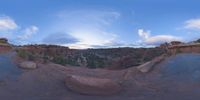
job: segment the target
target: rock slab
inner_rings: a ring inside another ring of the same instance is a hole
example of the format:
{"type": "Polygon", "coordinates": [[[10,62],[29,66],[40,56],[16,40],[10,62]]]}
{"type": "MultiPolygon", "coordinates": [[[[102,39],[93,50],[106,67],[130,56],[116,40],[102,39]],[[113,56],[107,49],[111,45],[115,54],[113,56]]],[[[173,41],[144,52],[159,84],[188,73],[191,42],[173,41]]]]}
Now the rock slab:
{"type": "Polygon", "coordinates": [[[90,95],[112,95],[117,93],[120,92],[121,88],[121,87],[118,83],[113,81],[114,80],[109,79],[105,79],[92,77],[82,76],[70,75],[72,76],[67,76],[65,82],[66,86],[71,90],[75,92],[77,92],[81,94],[90,95]]]}
{"type": "Polygon", "coordinates": [[[37,68],[37,64],[33,62],[29,61],[26,61],[19,64],[20,69],[21,68],[26,69],[36,69],[37,68]]]}
{"type": "Polygon", "coordinates": [[[162,55],[158,57],[157,57],[151,61],[145,63],[137,67],[137,69],[141,72],[146,73],[150,71],[155,65],[159,63],[165,59],[166,55],[162,55]]]}

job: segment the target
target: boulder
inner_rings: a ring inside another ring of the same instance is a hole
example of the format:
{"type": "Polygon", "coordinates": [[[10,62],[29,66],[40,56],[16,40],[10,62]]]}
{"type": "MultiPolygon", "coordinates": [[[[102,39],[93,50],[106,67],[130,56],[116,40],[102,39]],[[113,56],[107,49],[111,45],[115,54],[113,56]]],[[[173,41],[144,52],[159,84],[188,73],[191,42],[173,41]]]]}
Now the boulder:
{"type": "Polygon", "coordinates": [[[66,86],[71,90],[75,92],[77,92],[81,94],[90,95],[110,95],[115,94],[119,92],[120,92],[121,88],[121,87],[118,83],[113,81],[114,80],[109,79],[105,79],[92,77],[81,76],[71,75],[72,76],[67,76],[66,80],[65,81],[66,86]]]}
{"type": "Polygon", "coordinates": [[[37,68],[37,64],[33,62],[29,61],[25,61],[25,62],[20,63],[19,67],[21,68],[28,69],[36,69],[37,68]]]}

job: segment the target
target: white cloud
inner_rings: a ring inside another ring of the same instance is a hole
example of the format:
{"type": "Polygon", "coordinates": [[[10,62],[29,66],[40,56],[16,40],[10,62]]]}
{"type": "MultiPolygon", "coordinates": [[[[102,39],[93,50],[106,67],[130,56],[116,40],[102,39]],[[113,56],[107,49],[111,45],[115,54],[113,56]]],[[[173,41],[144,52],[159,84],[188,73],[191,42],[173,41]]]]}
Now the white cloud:
{"type": "Polygon", "coordinates": [[[92,30],[88,31],[82,29],[80,30],[79,30],[71,32],[71,34],[69,35],[71,35],[77,39],[79,40],[79,42],[68,45],[73,48],[74,48],[74,47],[83,49],[86,48],[92,48],[95,44],[95,46],[99,45],[97,46],[105,46],[110,44],[114,42],[118,37],[116,34],[104,32],[100,30],[96,30],[90,29],[92,30]]]}
{"type": "Polygon", "coordinates": [[[144,39],[148,39],[150,36],[150,31],[145,32],[143,29],[139,29],[138,31],[138,35],[142,38],[144,39]]]}
{"type": "Polygon", "coordinates": [[[14,20],[7,16],[1,16],[0,19],[0,31],[4,31],[13,30],[17,28],[18,27],[14,20]]]}
{"type": "Polygon", "coordinates": [[[183,40],[179,37],[171,35],[159,35],[151,36],[151,35],[150,31],[145,32],[143,29],[139,29],[138,31],[138,35],[141,37],[142,37],[143,40],[141,42],[146,44],[149,45],[158,45],[162,43],[174,41],[179,41],[183,40]]]}
{"type": "Polygon", "coordinates": [[[39,28],[36,26],[31,26],[29,27],[24,30],[23,29],[23,34],[19,36],[18,35],[18,39],[23,40],[30,38],[31,36],[39,31],[39,28]]]}
{"type": "Polygon", "coordinates": [[[72,11],[64,11],[59,13],[58,16],[58,17],[60,21],[54,24],[56,27],[56,29],[53,28],[51,31],[56,31],[61,30],[66,33],[75,38],[78,39],[79,42],[71,44],[67,44],[65,45],[74,48],[90,48],[94,46],[105,46],[111,44],[113,43],[111,42],[115,42],[118,37],[117,34],[116,34],[111,31],[110,30],[112,26],[115,21],[120,18],[121,14],[119,12],[113,11],[109,11],[91,10],[76,10],[72,11]]]}
{"type": "Polygon", "coordinates": [[[176,41],[181,41],[181,38],[179,37],[174,36],[170,35],[155,35],[157,36],[153,36],[145,40],[147,41],[144,41],[148,44],[150,44],[154,45],[155,43],[155,45],[167,42],[176,41]]]}
{"type": "Polygon", "coordinates": [[[191,19],[186,21],[185,23],[185,27],[183,28],[190,29],[200,29],[200,18],[196,18],[198,19],[191,19]]]}

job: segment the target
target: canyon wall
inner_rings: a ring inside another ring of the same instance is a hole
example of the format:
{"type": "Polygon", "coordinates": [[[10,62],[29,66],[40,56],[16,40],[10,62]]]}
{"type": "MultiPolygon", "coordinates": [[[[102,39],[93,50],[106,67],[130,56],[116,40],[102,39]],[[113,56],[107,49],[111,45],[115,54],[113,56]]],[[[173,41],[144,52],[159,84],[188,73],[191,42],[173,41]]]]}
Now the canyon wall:
{"type": "Polygon", "coordinates": [[[200,53],[200,44],[198,43],[194,43],[192,44],[184,44],[176,45],[172,45],[168,47],[168,53],[174,55],[178,53],[200,53]]]}
{"type": "Polygon", "coordinates": [[[82,50],[70,49],[67,47],[58,46],[52,45],[28,45],[26,46],[18,47],[18,51],[20,55],[25,56],[26,59],[27,58],[31,58],[31,60],[38,59],[38,58],[43,59],[45,59],[52,62],[64,65],[77,66],[92,68],[99,68],[118,69],[122,69],[137,66],[151,60],[156,57],[165,53],[165,50],[161,48],[119,48],[99,49],[90,49],[82,50]],[[30,56],[31,57],[27,57],[26,55],[30,56]]]}

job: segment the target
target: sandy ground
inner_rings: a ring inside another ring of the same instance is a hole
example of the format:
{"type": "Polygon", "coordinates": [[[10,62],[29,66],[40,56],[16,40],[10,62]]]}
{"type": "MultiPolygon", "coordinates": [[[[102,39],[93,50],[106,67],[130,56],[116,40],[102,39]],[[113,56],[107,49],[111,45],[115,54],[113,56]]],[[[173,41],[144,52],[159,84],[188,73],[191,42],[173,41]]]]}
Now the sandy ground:
{"type": "MultiPolygon", "coordinates": [[[[152,72],[147,73],[143,73],[139,72],[136,68],[130,68],[125,70],[115,71],[106,70],[100,69],[92,69],[73,67],[66,67],[51,63],[47,64],[38,64],[39,68],[34,70],[23,70],[22,74],[17,77],[16,80],[5,79],[0,81],[0,99],[3,100],[200,100],[199,90],[200,86],[200,82],[198,80],[186,81],[189,78],[184,79],[185,72],[180,72],[180,69],[168,69],[165,71],[168,66],[179,66],[179,67],[183,66],[188,68],[185,63],[186,57],[190,57],[191,61],[187,61],[191,63],[194,62],[196,64],[200,57],[200,55],[195,54],[189,55],[185,54],[185,55],[174,56],[169,58],[155,67],[152,72]],[[109,96],[94,96],[82,95],[71,91],[64,85],[64,81],[65,77],[69,74],[87,76],[99,77],[112,79],[115,81],[120,83],[123,88],[121,92],[115,95],[109,96]],[[181,62],[184,65],[176,65],[181,62]],[[181,77],[183,80],[176,79],[181,77]],[[177,73],[172,75],[168,73],[177,73]],[[175,76],[179,75],[179,77],[175,76]]],[[[199,68],[197,64],[196,66],[197,70],[199,68]]],[[[194,74],[197,76],[199,74],[194,74]]]]}

